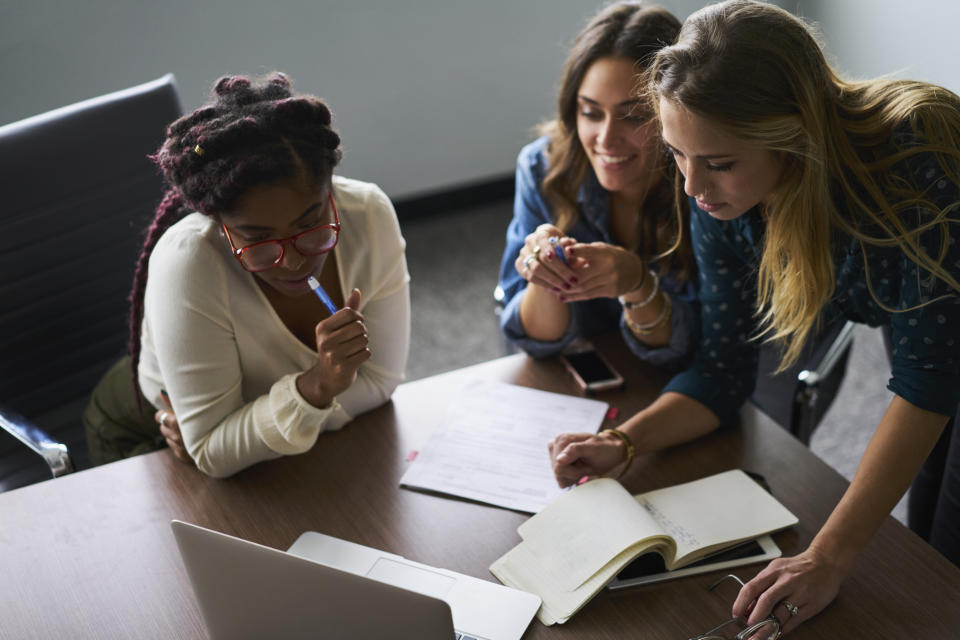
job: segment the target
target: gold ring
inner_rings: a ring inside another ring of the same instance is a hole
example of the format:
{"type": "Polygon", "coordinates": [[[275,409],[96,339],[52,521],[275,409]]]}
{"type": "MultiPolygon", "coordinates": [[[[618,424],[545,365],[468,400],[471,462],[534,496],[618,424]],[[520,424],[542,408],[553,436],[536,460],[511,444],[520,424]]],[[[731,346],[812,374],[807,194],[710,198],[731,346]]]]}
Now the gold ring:
{"type": "Polygon", "coordinates": [[[783,606],[787,609],[791,616],[795,616],[799,614],[799,607],[793,604],[788,601],[782,601],[783,606]]]}
{"type": "Polygon", "coordinates": [[[538,245],[533,248],[532,253],[532,257],[535,259],[539,260],[539,254],[541,251],[541,247],[538,245]]]}

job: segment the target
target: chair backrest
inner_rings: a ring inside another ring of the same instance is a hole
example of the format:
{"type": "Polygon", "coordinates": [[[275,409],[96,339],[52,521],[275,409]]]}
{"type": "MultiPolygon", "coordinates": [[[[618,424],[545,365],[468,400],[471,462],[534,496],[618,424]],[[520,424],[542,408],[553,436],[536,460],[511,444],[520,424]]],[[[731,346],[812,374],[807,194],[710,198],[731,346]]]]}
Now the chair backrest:
{"type": "Polygon", "coordinates": [[[166,126],[183,113],[172,74],[168,75],[154,81],[69,106],[0,127],[0,375],[0,401],[63,441],[82,439],[79,415],[90,391],[107,368],[124,353],[127,335],[128,293],[145,226],[162,196],[162,178],[148,157],[163,141],[166,126]],[[70,437],[59,437],[62,430],[70,430],[70,437]]]}
{"type": "Polygon", "coordinates": [[[791,367],[780,373],[774,372],[779,365],[781,354],[777,345],[763,344],[760,350],[757,384],[751,399],[766,414],[806,445],[809,445],[813,433],[836,397],[844,378],[853,338],[853,323],[838,315],[821,327],[818,333],[808,339],[798,361],[791,367]]]}

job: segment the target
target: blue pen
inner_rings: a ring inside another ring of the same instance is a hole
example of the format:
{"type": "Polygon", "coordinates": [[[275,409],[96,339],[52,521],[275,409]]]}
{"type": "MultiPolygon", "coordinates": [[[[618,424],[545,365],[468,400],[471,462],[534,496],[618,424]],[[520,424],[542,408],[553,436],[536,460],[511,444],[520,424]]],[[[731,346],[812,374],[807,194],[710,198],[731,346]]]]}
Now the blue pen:
{"type": "Polygon", "coordinates": [[[336,306],[329,297],[316,278],[311,275],[307,280],[310,287],[327,308],[331,314],[335,314],[338,310],[336,306]]]}
{"type": "Polygon", "coordinates": [[[550,244],[553,245],[554,251],[557,257],[564,265],[569,265],[563,247],[559,243],[559,238],[555,236],[551,236],[549,239],[550,244]]]}

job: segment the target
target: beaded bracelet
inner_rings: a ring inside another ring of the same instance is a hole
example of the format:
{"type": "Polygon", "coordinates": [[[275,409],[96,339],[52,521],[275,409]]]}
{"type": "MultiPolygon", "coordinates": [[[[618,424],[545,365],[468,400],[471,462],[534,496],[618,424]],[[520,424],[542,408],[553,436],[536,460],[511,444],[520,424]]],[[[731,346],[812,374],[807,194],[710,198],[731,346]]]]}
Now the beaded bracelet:
{"type": "MultiPolygon", "coordinates": [[[[656,295],[659,290],[659,278],[656,272],[651,269],[649,272],[653,279],[653,287],[651,291],[644,300],[637,302],[631,302],[624,299],[625,296],[633,292],[629,292],[619,297],[619,300],[625,309],[631,309],[644,307],[650,303],[656,295]]],[[[638,290],[646,278],[644,278],[639,286],[632,291],[638,290]]]]}
{"type": "Polygon", "coordinates": [[[620,430],[607,428],[600,431],[601,434],[605,433],[609,433],[620,439],[625,444],[627,456],[625,465],[618,476],[618,479],[624,475],[631,465],[634,458],[635,452],[634,447],[632,442],[625,432],[620,430]]]}
{"type": "Polygon", "coordinates": [[[669,322],[672,310],[672,303],[670,297],[665,295],[664,298],[664,307],[661,313],[657,319],[650,323],[642,325],[631,320],[625,312],[624,315],[624,320],[632,332],[636,335],[648,335],[654,332],[659,326],[665,322],[669,322]]]}

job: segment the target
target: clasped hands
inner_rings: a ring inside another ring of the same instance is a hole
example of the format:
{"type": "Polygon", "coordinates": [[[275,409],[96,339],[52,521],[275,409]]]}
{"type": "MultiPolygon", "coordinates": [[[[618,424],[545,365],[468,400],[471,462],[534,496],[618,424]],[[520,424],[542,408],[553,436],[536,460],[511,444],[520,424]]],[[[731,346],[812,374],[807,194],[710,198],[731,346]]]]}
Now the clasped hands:
{"type": "Polygon", "coordinates": [[[604,297],[614,298],[631,290],[641,283],[648,269],[642,259],[622,247],[604,242],[581,243],[571,237],[565,236],[561,230],[552,224],[544,223],[527,236],[515,262],[515,268],[522,277],[532,284],[543,287],[553,292],[561,302],[572,302],[604,297]],[[566,264],[557,256],[556,247],[561,247],[567,258],[566,264]]]}

